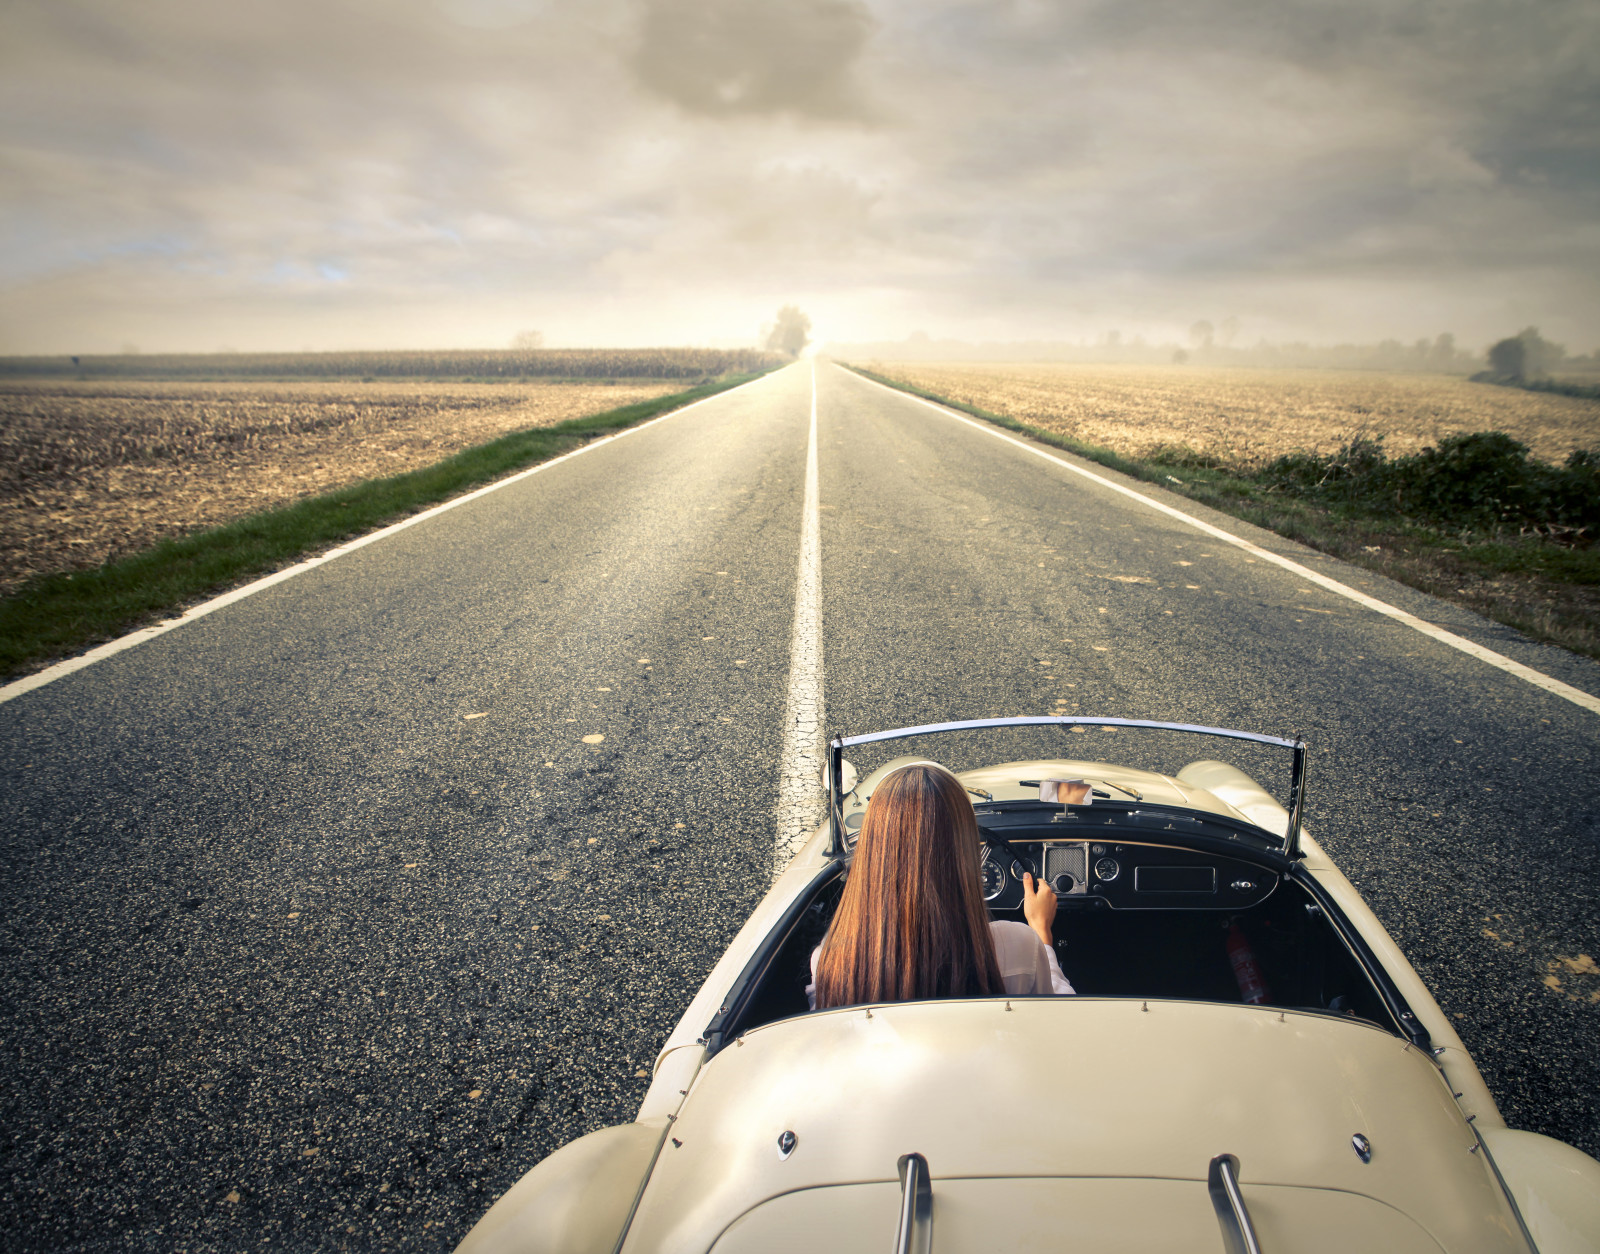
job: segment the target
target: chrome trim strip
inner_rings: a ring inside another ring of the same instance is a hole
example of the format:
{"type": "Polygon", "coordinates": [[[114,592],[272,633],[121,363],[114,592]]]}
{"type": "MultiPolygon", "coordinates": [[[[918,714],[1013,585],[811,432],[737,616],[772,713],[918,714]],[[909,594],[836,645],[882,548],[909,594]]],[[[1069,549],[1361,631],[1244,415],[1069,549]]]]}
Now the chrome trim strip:
{"type": "Polygon", "coordinates": [[[914,1152],[899,1157],[897,1164],[902,1190],[902,1204],[896,1235],[895,1254],[922,1254],[931,1250],[932,1220],[932,1197],[927,1160],[919,1153],[914,1152]]]}
{"type": "Polygon", "coordinates": [[[1239,1161],[1235,1155],[1225,1153],[1216,1156],[1210,1161],[1208,1175],[1208,1190],[1221,1227],[1225,1254],[1262,1254],[1237,1179],[1239,1161]]]}
{"type": "Polygon", "coordinates": [[[1479,1151],[1490,1167],[1513,1215],[1516,1219],[1520,1233],[1532,1254],[1538,1254],[1538,1248],[1528,1227],[1510,1186],[1505,1179],[1475,1123],[1470,1123],[1479,1151]]]}

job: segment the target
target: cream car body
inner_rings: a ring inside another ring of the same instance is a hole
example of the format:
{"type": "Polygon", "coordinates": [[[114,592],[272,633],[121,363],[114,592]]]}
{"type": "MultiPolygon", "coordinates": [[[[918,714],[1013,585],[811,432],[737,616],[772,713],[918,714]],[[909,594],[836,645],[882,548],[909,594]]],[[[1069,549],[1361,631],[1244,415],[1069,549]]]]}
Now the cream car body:
{"type": "MultiPolygon", "coordinates": [[[[1350,990],[1365,1013],[1137,993],[904,1003],[774,1015],[795,967],[841,878],[841,840],[825,822],[775,883],[712,972],[660,1052],[636,1122],[586,1135],[540,1162],[490,1210],[459,1247],[460,1254],[939,1250],[1048,1249],[1307,1252],[1360,1250],[1564,1254],[1600,1250],[1600,1163],[1554,1139],[1509,1129],[1452,1025],[1354,888],[1285,808],[1234,766],[1202,759],[1168,777],[1111,763],[1063,758],[1004,763],[960,774],[985,824],[1015,823],[1006,853],[1074,869],[1062,912],[1138,928],[1138,910],[1095,901],[1092,894],[1131,893],[1138,870],[1217,863],[1243,906],[1206,906],[1218,919],[1263,919],[1267,900],[1345,982],[1359,968],[1374,987],[1350,990]],[[1122,805],[1042,808],[1036,780],[1090,780],[1122,805]],[[1133,869],[1128,883],[1096,879],[1094,850],[1114,852],[1133,869]],[[1233,830],[1256,847],[1235,850],[1214,836],[1233,830]],[[1268,857],[1266,833],[1296,857],[1268,857]]],[[[841,831],[857,820],[878,779],[912,758],[894,758],[858,784],[834,808],[841,831]]]]}

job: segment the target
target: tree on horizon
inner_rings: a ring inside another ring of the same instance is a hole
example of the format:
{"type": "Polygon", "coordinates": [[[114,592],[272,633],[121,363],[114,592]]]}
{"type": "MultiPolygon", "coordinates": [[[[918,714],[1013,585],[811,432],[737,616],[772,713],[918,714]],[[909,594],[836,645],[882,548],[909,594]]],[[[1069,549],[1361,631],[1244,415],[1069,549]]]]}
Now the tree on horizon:
{"type": "Polygon", "coordinates": [[[763,345],[766,349],[781,351],[791,356],[797,356],[810,341],[809,333],[812,326],[810,318],[796,306],[791,304],[783,306],[777,313],[775,321],[767,331],[763,345]]]}

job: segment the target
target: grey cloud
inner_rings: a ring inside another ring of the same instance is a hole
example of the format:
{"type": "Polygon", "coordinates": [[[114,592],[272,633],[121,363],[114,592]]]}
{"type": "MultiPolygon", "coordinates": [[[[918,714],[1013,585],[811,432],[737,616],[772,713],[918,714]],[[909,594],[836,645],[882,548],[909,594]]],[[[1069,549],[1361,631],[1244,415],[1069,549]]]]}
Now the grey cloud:
{"type": "Polygon", "coordinates": [[[876,26],[870,13],[858,0],[785,0],[781,3],[751,3],[747,0],[642,0],[634,67],[642,83],[691,112],[713,116],[789,114],[823,120],[866,120],[873,116],[854,73],[856,63],[876,26]]]}
{"type": "Polygon", "coordinates": [[[1593,69],[1600,46],[1600,9],[1589,0],[1548,0],[1535,6],[1495,0],[1467,0],[1447,5],[1420,0],[1149,0],[1136,4],[1102,2],[1079,9],[1058,10],[1053,40],[1032,39],[1034,48],[1088,46],[1100,51],[1161,49],[1188,56],[1224,53],[1267,67],[1292,66],[1343,85],[1354,101],[1374,91],[1407,102],[1417,113],[1450,128],[1464,149],[1506,181],[1541,180],[1594,187],[1600,180],[1594,149],[1600,130],[1600,80],[1593,69]]]}
{"type": "Polygon", "coordinates": [[[1476,341],[1534,322],[1570,344],[1600,339],[1600,79],[1600,7],[1566,0],[1243,4],[1236,0],[1063,3],[1041,0],[797,0],[794,4],[713,0],[286,0],[255,7],[182,0],[12,0],[0,40],[0,351],[138,342],[152,348],[501,342],[523,326],[543,326],[557,342],[751,335],[778,304],[801,299],[822,335],[901,336],[913,326],[1014,339],[1240,316],[1242,336],[1412,337],[1448,329],[1476,341]]]}
{"type": "MultiPolygon", "coordinates": [[[[1141,229],[1160,255],[1171,235],[1203,236],[1255,223],[1263,268],[1294,264],[1296,251],[1322,251],[1334,237],[1369,234],[1375,223],[1433,222],[1455,233],[1459,253],[1497,251],[1507,200],[1525,190],[1528,214],[1567,237],[1594,206],[1578,171],[1600,171],[1593,57],[1600,48],[1600,13],[1592,5],[1422,4],[1244,4],[1184,2],[1063,6],[950,4],[923,8],[912,28],[950,75],[981,84],[1005,64],[1008,126],[995,113],[964,120],[969,134],[988,133],[989,143],[966,145],[962,159],[996,174],[1007,162],[1028,173],[1055,171],[1060,209],[1103,195],[1097,242],[1129,241],[1141,229]],[[1483,220],[1459,213],[1461,201],[1497,209],[1483,220]],[[1545,171],[1553,160],[1565,177],[1545,171]]],[[[1407,248],[1417,232],[1395,231],[1407,248]]]]}

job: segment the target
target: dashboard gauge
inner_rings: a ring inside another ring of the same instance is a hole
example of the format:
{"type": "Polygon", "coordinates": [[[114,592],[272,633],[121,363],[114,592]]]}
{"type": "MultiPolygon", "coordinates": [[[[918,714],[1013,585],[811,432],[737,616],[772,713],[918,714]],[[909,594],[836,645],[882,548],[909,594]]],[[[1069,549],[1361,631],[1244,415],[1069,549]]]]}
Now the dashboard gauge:
{"type": "Polygon", "coordinates": [[[1094,869],[1097,878],[1105,882],[1115,881],[1121,870],[1119,863],[1114,859],[1107,856],[1096,861],[1094,869]]]}
{"type": "Polygon", "coordinates": [[[1003,869],[990,853],[985,850],[980,867],[983,897],[987,901],[995,900],[1003,891],[1005,886],[1005,878],[1003,869]]]}

